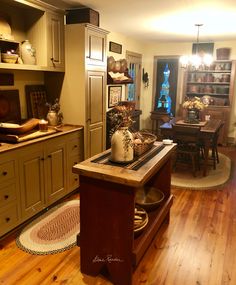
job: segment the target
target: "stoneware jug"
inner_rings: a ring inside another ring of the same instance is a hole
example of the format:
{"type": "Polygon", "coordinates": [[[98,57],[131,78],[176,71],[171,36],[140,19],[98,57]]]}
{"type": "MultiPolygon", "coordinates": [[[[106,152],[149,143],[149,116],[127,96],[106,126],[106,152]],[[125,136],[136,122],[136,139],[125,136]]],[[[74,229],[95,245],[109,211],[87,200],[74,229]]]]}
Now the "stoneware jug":
{"type": "Polygon", "coordinates": [[[111,142],[111,160],[115,162],[128,162],[132,161],[134,157],[133,142],[133,137],[132,133],[128,130],[128,127],[121,127],[112,135],[111,142]]]}
{"type": "Polygon", "coordinates": [[[29,41],[30,40],[26,40],[22,42],[21,49],[21,54],[22,60],[24,64],[35,65],[36,63],[36,56],[35,49],[34,49],[29,41]]]}

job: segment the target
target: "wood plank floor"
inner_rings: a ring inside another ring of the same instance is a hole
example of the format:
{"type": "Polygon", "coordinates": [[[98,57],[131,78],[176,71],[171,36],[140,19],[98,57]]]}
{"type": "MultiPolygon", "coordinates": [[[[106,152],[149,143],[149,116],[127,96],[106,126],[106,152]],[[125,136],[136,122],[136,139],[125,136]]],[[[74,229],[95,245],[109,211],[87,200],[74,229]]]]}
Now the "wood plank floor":
{"type": "MultiPolygon", "coordinates": [[[[157,236],[146,253],[133,275],[133,285],[232,285],[236,285],[236,173],[232,170],[232,179],[221,189],[199,191],[183,190],[172,190],[174,197],[174,203],[171,209],[170,224],[162,226],[157,236]]],[[[0,284],[9,285],[34,285],[38,284],[45,285],[51,284],[92,285],[112,285],[107,279],[101,276],[94,278],[80,273],[80,249],[77,247],[56,255],[38,256],[27,254],[16,247],[13,235],[0,242],[0,284]]],[[[236,163],[236,147],[220,148],[221,152],[226,154],[236,163]]]]}

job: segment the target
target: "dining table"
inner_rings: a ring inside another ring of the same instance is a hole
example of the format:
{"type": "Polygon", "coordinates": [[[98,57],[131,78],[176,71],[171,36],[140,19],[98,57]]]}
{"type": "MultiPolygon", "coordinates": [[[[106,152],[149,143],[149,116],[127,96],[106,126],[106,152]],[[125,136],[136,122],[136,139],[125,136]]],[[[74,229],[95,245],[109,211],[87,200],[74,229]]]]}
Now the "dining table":
{"type": "Polygon", "coordinates": [[[211,148],[212,142],[217,135],[218,135],[224,124],[223,120],[217,119],[211,119],[207,121],[201,121],[198,123],[191,124],[191,123],[186,122],[182,119],[176,118],[174,118],[168,122],[165,123],[160,126],[160,130],[161,134],[164,139],[169,138],[170,140],[173,136],[172,126],[173,124],[189,126],[199,126],[200,128],[200,140],[204,150],[203,172],[203,176],[207,176],[209,169],[208,167],[209,163],[209,153],[211,148]]]}

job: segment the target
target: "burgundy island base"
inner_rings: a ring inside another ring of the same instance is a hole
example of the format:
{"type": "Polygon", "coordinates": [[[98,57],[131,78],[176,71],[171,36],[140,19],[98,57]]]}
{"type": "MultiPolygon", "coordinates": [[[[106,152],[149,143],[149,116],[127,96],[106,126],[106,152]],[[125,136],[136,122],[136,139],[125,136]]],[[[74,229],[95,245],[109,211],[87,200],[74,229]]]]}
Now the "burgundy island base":
{"type": "Polygon", "coordinates": [[[80,201],[81,209],[80,215],[81,223],[80,234],[78,237],[78,246],[80,246],[81,268],[81,272],[93,276],[103,273],[105,269],[113,283],[117,285],[132,285],[132,273],[152,241],[162,223],[169,221],[169,214],[173,198],[170,192],[171,172],[171,158],[172,154],[175,150],[175,144],[165,146],[161,143],[155,142],[153,148],[128,165],[121,165],[112,163],[109,159],[110,155],[110,149],[104,152],[73,166],[73,172],[79,174],[80,188],[80,201]],[[158,188],[164,193],[165,197],[158,208],[148,213],[149,218],[148,223],[144,230],[138,236],[134,235],[134,229],[135,194],[138,187],[150,186],[158,188]]]}

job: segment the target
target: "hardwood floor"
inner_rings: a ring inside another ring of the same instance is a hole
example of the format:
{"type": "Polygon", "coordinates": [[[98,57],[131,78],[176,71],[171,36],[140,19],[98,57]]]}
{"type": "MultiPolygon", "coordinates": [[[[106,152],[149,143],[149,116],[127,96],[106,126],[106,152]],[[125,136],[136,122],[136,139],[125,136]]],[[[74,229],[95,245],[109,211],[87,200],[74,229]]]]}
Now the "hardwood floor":
{"type": "MultiPolygon", "coordinates": [[[[221,189],[199,191],[193,190],[172,190],[174,197],[174,203],[172,207],[169,225],[164,224],[148,250],[133,274],[133,285],[236,285],[236,174],[233,169],[230,181],[221,189]]],[[[60,284],[83,285],[112,285],[107,279],[101,276],[94,278],[80,273],[80,251],[77,246],[72,249],[56,255],[38,256],[28,254],[18,249],[13,235],[0,242],[0,284],[13,285],[60,284]]],[[[236,147],[229,148],[220,148],[221,152],[229,156],[236,163],[236,147]]]]}

